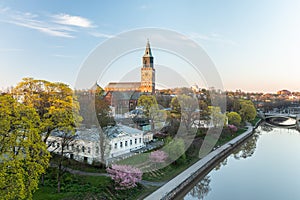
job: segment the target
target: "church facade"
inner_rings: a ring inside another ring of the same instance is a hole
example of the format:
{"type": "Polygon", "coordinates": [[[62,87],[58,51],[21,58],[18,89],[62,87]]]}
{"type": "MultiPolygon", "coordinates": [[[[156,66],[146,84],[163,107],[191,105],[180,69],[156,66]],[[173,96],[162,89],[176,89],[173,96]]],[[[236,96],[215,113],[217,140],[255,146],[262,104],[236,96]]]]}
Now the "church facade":
{"type": "Polygon", "coordinates": [[[139,97],[144,94],[155,94],[155,77],[154,58],[152,54],[150,44],[148,39],[146,46],[145,52],[142,58],[141,77],[141,82],[110,82],[105,88],[106,95],[105,98],[115,110],[119,113],[124,113],[124,111],[129,111],[135,109],[139,97]]]}

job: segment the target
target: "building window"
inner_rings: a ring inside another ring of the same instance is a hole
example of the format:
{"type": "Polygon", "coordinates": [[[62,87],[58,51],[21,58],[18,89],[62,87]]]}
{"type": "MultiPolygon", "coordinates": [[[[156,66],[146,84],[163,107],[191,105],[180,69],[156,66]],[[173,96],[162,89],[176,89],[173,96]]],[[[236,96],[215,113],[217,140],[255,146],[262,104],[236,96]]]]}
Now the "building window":
{"type": "Polygon", "coordinates": [[[132,140],[130,140],[130,145],[132,145],[132,140]]]}
{"type": "Polygon", "coordinates": [[[60,143],[57,143],[57,148],[61,147],[60,146],[60,143]]]}
{"type": "Polygon", "coordinates": [[[91,151],[91,148],[89,146],[88,148],[88,153],[92,152],[91,151]]]}
{"type": "Polygon", "coordinates": [[[55,142],[53,140],[52,147],[55,147],[55,142]]]}
{"type": "Polygon", "coordinates": [[[137,139],[135,139],[135,144],[137,144],[137,139]]]}
{"type": "Polygon", "coordinates": [[[124,147],[123,146],[123,143],[121,141],[120,143],[120,148],[124,147]]]}
{"type": "Polygon", "coordinates": [[[84,154],[85,150],[85,147],[83,145],[82,147],[82,151],[84,154]]]}
{"type": "Polygon", "coordinates": [[[127,141],[125,141],[125,146],[128,146],[127,141]]]}
{"type": "Polygon", "coordinates": [[[77,145],[77,151],[79,154],[80,150],[79,145],[77,145]]]}
{"type": "Polygon", "coordinates": [[[141,143],[141,138],[139,138],[139,143],[141,143]]]}
{"type": "Polygon", "coordinates": [[[117,149],[117,143],[115,143],[114,146],[115,149],[117,149]]]}

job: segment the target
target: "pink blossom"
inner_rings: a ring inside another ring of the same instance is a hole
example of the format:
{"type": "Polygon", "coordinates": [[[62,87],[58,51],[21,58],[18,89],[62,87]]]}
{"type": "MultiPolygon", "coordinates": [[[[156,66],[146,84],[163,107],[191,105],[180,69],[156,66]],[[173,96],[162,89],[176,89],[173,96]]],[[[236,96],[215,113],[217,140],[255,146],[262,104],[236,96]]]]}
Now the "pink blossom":
{"type": "Polygon", "coordinates": [[[231,124],[228,125],[229,129],[233,132],[235,132],[239,129],[234,125],[229,125],[231,124]]]}
{"type": "Polygon", "coordinates": [[[137,168],[127,165],[114,165],[114,163],[111,167],[106,169],[111,178],[114,180],[117,185],[116,184],[116,189],[121,189],[119,190],[132,188],[137,186],[136,183],[141,181],[142,179],[142,174],[143,174],[141,170],[137,168]]]}
{"type": "Polygon", "coordinates": [[[159,163],[163,163],[166,159],[168,156],[168,154],[163,151],[159,150],[151,152],[149,157],[152,162],[159,163]]]}

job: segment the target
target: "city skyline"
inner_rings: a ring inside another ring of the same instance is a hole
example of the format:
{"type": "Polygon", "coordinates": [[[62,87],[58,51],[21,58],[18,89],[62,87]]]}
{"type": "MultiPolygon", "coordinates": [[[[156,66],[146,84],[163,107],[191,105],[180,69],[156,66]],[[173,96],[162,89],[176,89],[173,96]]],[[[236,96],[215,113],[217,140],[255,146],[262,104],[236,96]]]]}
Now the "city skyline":
{"type": "MultiPolygon", "coordinates": [[[[299,65],[300,61],[297,54],[300,49],[300,40],[298,36],[300,32],[299,10],[300,2],[289,0],[291,1],[235,1],[219,2],[215,1],[205,2],[201,1],[179,2],[160,2],[156,1],[147,3],[136,1],[118,3],[112,2],[88,2],[81,1],[72,4],[59,1],[44,1],[8,2],[0,1],[0,13],[1,33],[0,56],[2,64],[0,70],[0,89],[16,85],[24,77],[30,77],[52,81],[64,82],[73,87],[81,65],[92,50],[100,44],[117,34],[139,28],[152,27],[173,30],[187,36],[202,47],[215,64],[222,80],[225,90],[234,90],[238,89],[251,92],[274,92],[284,89],[292,91],[300,91],[298,84],[299,65]]],[[[144,53],[142,49],[123,57],[113,64],[116,69],[111,69],[115,76],[108,80],[99,81],[104,88],[106,82],[123,79],[124,74],[117,73],[120,66],[128,68],[133,71],[141,66],[140,56],[144,53]]],[[[174,62],[168,62],[173,55],[154,49],[155,62],[159,66],[171,67],[178,70],[184,63],[177,59],[171,59],[174,62]]],[[[190,79],[188,83],[190,86],[195,83],[202,87],[201,80],[190,79]]],[[[145,35],[155,46],[159,46],[149,35],[145,35]]],[[[165,73],[165,69],[157,67],[157,74],[165,73]]],[[[170,78],[170,85],[179,86],[180,82],[173,82],[170,78]]]]}

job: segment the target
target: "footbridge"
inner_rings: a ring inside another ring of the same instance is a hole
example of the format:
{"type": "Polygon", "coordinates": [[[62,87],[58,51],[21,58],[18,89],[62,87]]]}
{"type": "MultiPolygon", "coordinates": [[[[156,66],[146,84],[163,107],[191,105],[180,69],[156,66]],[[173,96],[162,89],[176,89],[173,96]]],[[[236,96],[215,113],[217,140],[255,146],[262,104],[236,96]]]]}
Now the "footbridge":
{"type": "Polygon", "coordinates": [[[285,126],[296,125],[296,128],[300,129],[300,113],[288,113],[272,112],[268,112],[262,113],[264,112],[258,112],[258,115],[263,119],[270,122],[276,122],[274,123],[280,122],[284,122],[282,121],[286,120],[286,124],[277,124],[280,125],[285,126]]]}

